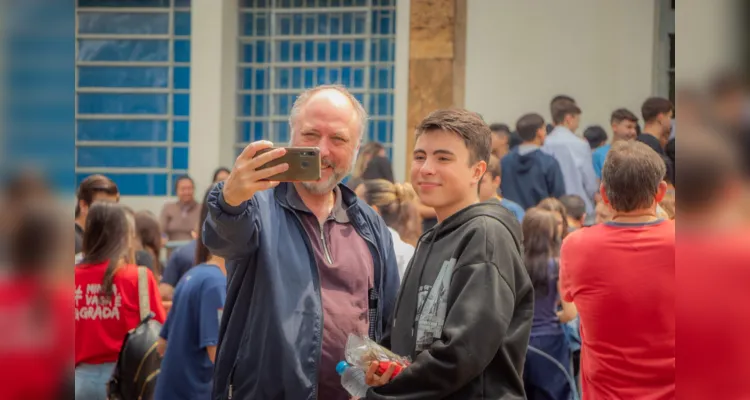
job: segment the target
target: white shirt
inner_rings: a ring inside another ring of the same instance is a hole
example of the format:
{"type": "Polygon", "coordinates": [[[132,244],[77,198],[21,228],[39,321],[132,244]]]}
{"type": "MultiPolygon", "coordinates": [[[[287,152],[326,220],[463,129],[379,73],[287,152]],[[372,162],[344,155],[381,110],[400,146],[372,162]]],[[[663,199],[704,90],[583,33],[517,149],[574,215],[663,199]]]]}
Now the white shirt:
{"type": "Polygon", "coordinates": [[[409,262],[413,256],[415,251],[415,247],[411,245],[402,241],[398,232],[389,227],[389,231],[391,232],[394,249],[395,254],[398,267],[400,282],[403,278],[404,274],[409,262]]]}

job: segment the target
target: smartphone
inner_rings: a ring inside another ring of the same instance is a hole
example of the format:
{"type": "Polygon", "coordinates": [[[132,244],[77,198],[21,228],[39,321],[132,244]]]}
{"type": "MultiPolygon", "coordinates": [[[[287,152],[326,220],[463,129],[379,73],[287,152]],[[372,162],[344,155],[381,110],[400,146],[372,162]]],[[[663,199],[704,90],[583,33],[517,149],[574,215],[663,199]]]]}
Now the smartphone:
{"type": "MultiPolygon", "coordinates": [[[[321,175],[321,161],[319,149],[315,147],[285,147],[286,153],[280,158],[273,160],[263,165],[259,169],[263,169],[275,166],[281,164],[286,163],[290,166],[286,171],[270,177],[264,180],[271,181],[289,182],[312,181],[316,181],[320,179],[321,175]]],[[[276,148],[277,147],[260,150],[253,157],[257,157],[276,148]]]]}

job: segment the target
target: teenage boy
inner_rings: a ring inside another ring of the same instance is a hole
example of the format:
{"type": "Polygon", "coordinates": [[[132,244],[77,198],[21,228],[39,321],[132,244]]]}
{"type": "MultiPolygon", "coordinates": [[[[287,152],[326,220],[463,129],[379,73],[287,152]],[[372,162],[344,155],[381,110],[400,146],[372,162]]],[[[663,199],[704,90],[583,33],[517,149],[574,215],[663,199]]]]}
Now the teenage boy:
{"type": "Polygon", "coordinates": [[[564,179],[566,194],[574,194],[583,198],[586,203],[587,212],[594,212],[593,198],[598,189],[598,184],[592,161],[592,152],[588,143],[575,134],[580,122],[581,110],[573,98],[565,95],[558,95],[551,101],[550,108],[552,119],[555,127],[548,135],[548,139],[544,142],[543,150],[554,157],[559,163],[564,179]]]}
{"type": "Polygon", "coordinates": [[[410,357],[414,361],[391,381],[393,367],[378,376],[376,364],[367,373],[367,382],[371,387],[366,399],[525,399],[522,374],[533,315],[533,289],[523,263],[520,225],[498,202],[479,203],[477,185],[485,172],[490,153],[490,129],[477,114],[466,110],[453,109],[434,111],[418,126],[411,170],[411,180],[422,204],[435,208],[438,224],[422,236],[404,279],[396,305],[391,334],[381,342],[395,353],[410,357]]]}
{"type": "MultiPolygon", "coordinates": [[[[613,135],[612,139],[612,143],[625,140],[635,140],[637,137],[636,127],[639,119],[630,111],[624,108],[621,108],[614,111],[611,115],[611,127],[613,135]]],[[[607,144],[592,151],[592,155],[594,171],[599,179],[601,179],[601,174],[606,156],[611,147],[611,144],[607,144]]]]}
{"type": "Polygon", "coordinates": [[[496,201],[513,213],[520,222],[522,221],[526,211],[518,204],[501,196],[500,188],[501,182],[501,172],[500,160],[495,156],[491,154],[487,170],[480,181],[479,186],[479,200],[483,202],[486,201],[496,201]]]}
{"type": "Polygon", "coordinates": [[[523,142],[501,160],[502,177],[501,182],[501,189],[504,197],[517,203],[526,209],[536,206],[541,201],[550,197],[558,198],[565,195],[565,184],[563,174],[557,160],[551,155],[544,153],[541,149],[547,137],[546,127],[543,118],[537,114],[531,113],[523,116],[517,121],[516,129],[523,142]]]}

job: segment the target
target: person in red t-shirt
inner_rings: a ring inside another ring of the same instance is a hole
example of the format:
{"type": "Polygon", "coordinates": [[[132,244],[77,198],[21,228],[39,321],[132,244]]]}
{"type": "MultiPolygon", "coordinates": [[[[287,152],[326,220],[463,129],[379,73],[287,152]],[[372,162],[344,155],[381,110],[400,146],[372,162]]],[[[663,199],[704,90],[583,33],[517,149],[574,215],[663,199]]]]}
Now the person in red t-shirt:
{"type": "MultiPolygon", "coordinates": [[[[120,204],[99,202],[90,207],[83,239],[83,260],[75,269],[75,383],[76,399],[102,399],[106,397],[106,384],[111,374],[126,333],[137,326],[140,321],[138,287],[138,267],[129,263],[132,258],[131,244],[135,236],[134,220],[120,204]]],[[[165,312],[160,300],[157,284],[152,274],[148,270],[148,287],[151,311],[155,314],[155,320],[164,323],[165,312]]]]}
{"type": "Polygon", "coordinates": [[[614,143],[604,164],[600,191],[604,202],[610,205],[613,213],[611,221],[574,232],[564,242],[561,251],[560,281],[563,300],[575,303],[580,315],[582,347],[581,358],[581,383],[583,399],[675,399],[675,226],[673,221],[659,218],[656,209],[666,192],[665,167],[659,155],[642,143],[631,141],[614,143]]]}
{"type": "Polygon", "coordinates": [[[702,129],[682,138],[680,148],[681,176],[691,177],[681,182],[680,189],[677,261],[678,273],[677,322],[679,330],[678,348],[680,365],[677,374],[681,400],[726,399],[750,399],[750,342],[747,337],[750,330],[750,292],[747,287],[750,280],[750,231],[746,214],[747,200],[744,196],[748,177],[742,175],[740,146],[722,137],[720,131],[702,129]]]}

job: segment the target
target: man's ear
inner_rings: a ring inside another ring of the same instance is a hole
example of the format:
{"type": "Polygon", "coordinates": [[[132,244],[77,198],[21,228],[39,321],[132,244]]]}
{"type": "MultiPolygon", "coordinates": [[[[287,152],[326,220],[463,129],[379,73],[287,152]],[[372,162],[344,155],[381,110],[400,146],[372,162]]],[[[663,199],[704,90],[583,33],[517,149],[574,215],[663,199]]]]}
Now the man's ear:
{"type": "Polygon", "coordinates": [[[600,193],[602,200],[603,203],[607,205],[610,205],[609,199],[608,199],[605,188],[603,184],[601,184],[600,187],[600,193]]]}
{"type": "Polygon", "coordinates": [[[655,198],[656,204],[661,203],[661,202],[665,196],[668,188],[668,184],[664,181],[661,181],[658,186],[657,191],[655,198]]]}

